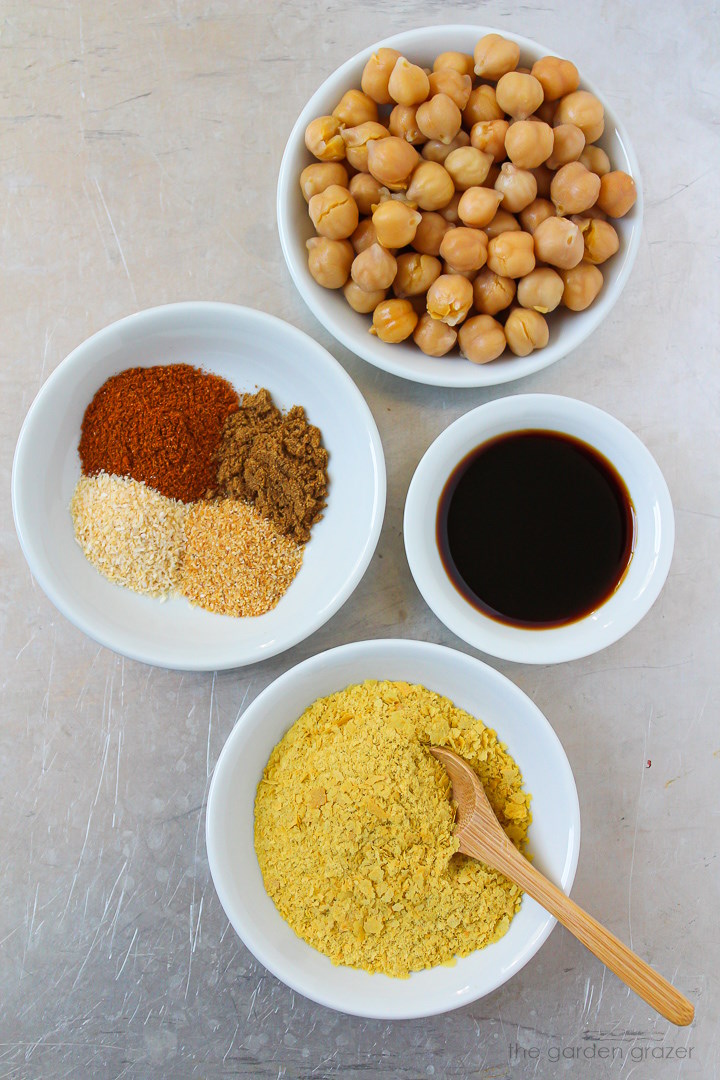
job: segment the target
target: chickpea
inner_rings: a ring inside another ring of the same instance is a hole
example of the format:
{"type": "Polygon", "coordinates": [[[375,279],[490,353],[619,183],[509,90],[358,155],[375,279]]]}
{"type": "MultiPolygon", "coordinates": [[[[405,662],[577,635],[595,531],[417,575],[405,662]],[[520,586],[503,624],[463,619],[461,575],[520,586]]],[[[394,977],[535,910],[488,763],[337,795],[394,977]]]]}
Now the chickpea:
{"type": "Polygon", "coordinates": [[[392,100],[405,105],[417,105],[426,100],[429,94],[429,83],[428,76],[422,68],[409,62],[405,57],[400,56],[396,62],[390,75],[388,83],[388,91],[392,100]]]}
{"type": "Polygon", "coordinates": [[[303,169],[300,178],[300,185],[304,197],[307,203],[313,195],[320,193],[332,184],[348,187],[348,176],[346,168],[340,162],[316,162],[303,169]]]}
{"type": "Polygon", "coordinates": [[[474,308],[482,314],[493,315],[510,306],[516,294],[516,283],[514,279],[498,275],[486,265],[477,275],[473,283],[474,308]]]}
{"type": "Polygon", "coordinates": [[[456,273],[464,273],[480,270],[487,262],[488,242],[486,235],[481,230],[464,227],[457,227],[446,234],[441,242],[440,255],[456,273]]]}
{"type": "Polygon", "coordinates": [[[518,168],[513,164],[506,162],[501,167],[499,175],[494,186],[496,190],[503,194],[503,208],[513,213],[517,213],[532,203],[537,198],[537,183],[533,174],[528,170],[518,168]]]}
{"type": "Polygon", "coordinates": [[[504,119],[504,112],[497,100],[495,88],[486,84],[477,87],[471,91],[467,104],[463,112],[463,121],[466,127],[471,127],[476,123],[483,121],[497,119],[504,119]]]}
{"type": "Polygon", "coordinates": [[[505,324],[505,334],[508,346],[515,355],[523,357],[528,355],[536,349],[544,348],[548,344],[549,336],[549,331],[547,323],[542,314],[535,310],[518,307],[511,310],[505,324]]]}
{"type": "Polygon", "coordinates": [[[556,106],[554,101],[545,100],[535,111],[534,116],[539,120],[552,125],[553,123],[556,106]]]}
{"type": "Polygon", "coordinates": [[[416,117],[417,126],[426,138],[439,141],[447,146],[457,135],[461,127],[462,118],[460,110],[453,100],[447,95],[443,93],[439,93],[418,106],[416,117]]]}
{"type": "Polygon", "coordinates": [[[543,102],[543,90],[541,84],[534,76],[511,71],[501,77],[497,84],[496,91],[497,102],[500,108],[515,119],[523,120],[532,115],[543,102]]]}
{"type": "Polygon", "coordinates": [[[464,320],[473,303],[473,288],[471,283],[462,276],[457,274],[444,274],[437,278],[429,288],[426,299],[427,311],[433,319],[439,320],[450,326],[455,326],[464,320]]]}
{"type": "Polygon", "coordinates": [[[372,223],[377,233],[377,242],[386,248],[400,248],[409,245],[415,237],[415,233],[421,220],[421,215],[409,206],[391,198],[379,204],[373,212],[372,223]]]}
{"type": "Polygon", "coordinates": [[[458,225],[460,221],[458,210],[461,193],[456,192],[448,204],[439,211],[442,217],[448,222],[453,225],[458,225]]]}
{"type": "Polygon", "coordinates": [[[423,212],[413,240],[410,245],[420,253],[435,256],[439,256],[440,246],[444,235],[454,226],[438,213],[434,212],[423,212]]]}
{"type": "Polygon", "coordinates": [[[310,152],[321,161],[329,162],[342,160],[346,155],[344,142],[341,133],[341,121],[334,116],[321,116],[310,122],[305,131],[305,145],[310,152]]]}
{"type": "Polygon", "coordinates": [[[470,134],[470,143],[474,147],[493,156],[493,161],[497,164],[502,162],[506,158],[505,139],[509,126],[507,120],[496,120],[481,121],[473,125],[470,134]]]}
{"type": "Polygon", "coordinates": [[[362,91],[355,89],[350,89],[343,96],[331,115],[340,120],[342,124],[349,127],[372,121],[378,122],[378,111],[376,102],[362,91]]]}
{"type": "Polygon", "coordinates": [[[584,148],[578,160],[590,171],[602,177],[610,171],[610,162],[607,154],[599,147],[593,145],[589,145],[584,148]]]}
{"type": "Polygon", "coordinates": [[[308,268],[315,281],[326,289],[339,289],[344,285],[348,278],[354,255],[353,247],[348,240],[335,240],[320,236],[309,238],[306,244],[308,252],[308,268]]]}
{"type": "Polygon", "coordinates": [[[370,314],[387,294],[385,289],[367,291],[361,288],[350,278],[343,287],[343,291],[345,298],[352,309],[361,314],[370,314]]]}
{"type": "Polygon", "coordinates": [[[470,141],[469,135],[465,131],[461,129],[456,136],[449,144],[445,144],[437,140],[431,140],[426,143],[421,151],[422,156],[426,159],[442,165],[450,153],[459,148],[468,145],[470,141]]]}
{"type": "Polygon", "coordinates": [[[453,182],[449,174],[443,166],[433,161],[423,161],[417,166],[412,174],[407,191],[408,199],[413,202],[422,210],[438,210],[448,205],[454,194],[455,190],[453,182]]]}
{"type": "Polygon", "coordinates": [[[585,138],[583,132],[573,124],[560,124],[553,129],[553,147],[551,155],[546,160],[547,167],[554,172],[564,165],[579,159],[585,146],[585,138]]]}
{"type": "Polygon", "coordinates": [[[546,101],[555,101],[564,96],[577,90],[579,83],[579,73],[574,64],[569,61],[552,56],[546,56],[535,62],[531,70],[532,74],[541,84],[546,101]]]}
{"type": "Polygon", "coordinates": [[[584,311],[595,299],[603,286],[603,276],[598,267],[583,261],[574,267],[561,270],[564,286],[562,301],[563,305],[573,311],[584,311]]]}
{"type": "Polygon", "coordinates": [[[459,275],[463,277],[471,283],[473,282],[478,272],[477,270],[460,270],[454,267],[446,261],[442,261],[442,273],[446,275],[459,275]]]}
{"type": "Polygon", "coordinates": [[[370,142],[383,139],[389,136],[389,131],[381,124],[370,121],[351,128],[344,128],[342,134],[348,163],[360,172],[368,172],[368,150],[370,142]]]}
{"type": "Polygon", "coordinates": [[[500,191],[483,187],[471,187],[461,194],[458,204],[458,215],[463,224],[475,228],[482,228],[491,222],[504,196],[500,191]]]}
{"type": "Polygon", "coordinates": [[[608,222],[600,220],[590,220],[582,231],[585,246],[584,255],[585,260],[595,265],[602,264],[619,250],[619,237],[613,226],[608,222]]]}
{"type": "Polygon", "coordinates": [[[358,173],[351,178],[349,185],[350,192],[356,202],[360,214],[366,216],[372,214],[372,205],[380,203],[382,186],[379,181],[368,173],[358,173]]]}
{"type": "Polygon", "coordinates": [[[636,183],[630,175],[622,171],[616,170],[607,173],[600,178],[600,190],[597,202],[599,208],[610,217],[615,218],[623,217],[635,204],[637,197],[636,183]]]}
{"type": "Polygon", "coordinates": [[[436,58],[433,64],[433,74],[442,70],[452,70],[456,71],[460,74],[470,77],[474,74],[474,59],[471,55],[454,51],[449,51],[441,54],[436,58]]]}
{"type": "Polygon", "coordinates": [[[472,87],[472,80],[470,76],[459,73],[452,69],[442,69],[429,75],[430,97],[443,93],[451,98],[459,110],[463,110],[467,104],[472,87]]]}
{"type": "Polygon", "coordinates": [[[414,146],[419,146],[427,141],[417,124],[417,106],[395,105],[388,120],[390,135],[403,139],[414,146]]]}
{"type": "Polygon", "coordinates": [[[520,278],[530,273],[535,268],[535,259],[533,237],[528,233],[521,231],[509,231],[489,240],[487,264],[498,276],[520,278]]]}
{"type": "Polygon", "coordinates": [[[590,172],[577,161],[562,166],[556,173],[551,184],[551,199],[555,205],[558,215],[567,216],[580,213],[594,205],[600,192],[601,180],[595,173],[590,172]]]}
{"type": "Polygon", "coordinates": [[[452,151],[445,160],[444,167],[451,176],[456,190],[463,191],[470,187],[481,185],[486,178],[492,162],[492,158],[490,154],[485,153],[470,146],[466,146],[452,151]]]}
{"type": "Polygon", "coordinates": [[[419,159],[417,151],[405,140],[392,136],[382,139],[372,140],[368,147],[368,171],[378,180],[392,190],[396,190],[407,187],[408,180],[419,159]]]}
{"type": "Polygon", "coordinates": [[[308,205],[309,213],[318,234],[335,240],[344,239],[350,236],[358,225],[359,215],[356,203],[348,189],[337,185],[329,185],[325,190],[311,198],[308,205]]]}
{"type": "Polygon", "coordinates": [[[517,293],[518,303],[524,308],[532,309],[543,314],[555,310],[561,301],[565,284],[559,273],[549,267],[542,267],[534,270],[518,282],[517,293]]]}
{"type": "Polygon", "coordinates": [[[590,220],[598,220],[607,221],[607,215],[597,207],[597,203],[593,207],[589,208],[579,215],[571,215],[570,220],[577,224],[581,229],[585,228],[590,220]]]}
{"type": "Polygon", "coordinates": [[[373,321],[369,332],[385,342],[390,343],[398,343],[406,339],[413,333],[418,321],[418,316],[409,300],[401,299],[385,299],[378,304],[373,313],[373,321]]]}
{"type": "Polygon", "coordinates": [[[474,49],[474,74],[491,81],[497,81],[500,77],[517,68],[520,55],[520,49],[516,43],[497,34],[488,34],[479,40],[474,49]]]}
{"type": "Polygon", "coordinates": [[[542,165],[532,170],[531,170],[536,179],[538,196],[549,200],[550,194],[551,185],[554,174],[546,165],[542,165]]]}
{"type": "Polygon", "coordinates": [[[375,226],[371,218],[367,218],[360,221],[357,227],[350,237],[350,242],[356,254],[358,254],[365,250],[373,244],[378,242],[375,226]]]}
{"type": "Polygon", "coordinates": [[[522,120],[514,123],[509,127],[505,139],[505,145],[508,157],[513,164],[523,169],[531,169],[539,166],[547,160],[553,151],[554,143],[553,129],[546,123],[530,120],[522,120]]]}
{"type": "Polygon", "coordinates": [[[496,213],[489,225],[483,229],[490,240],[504,232],[517,231],[521,231],[521,225],[512,214],[501,208],[496,213]]]}
{"type": "Polygon", "coordinates": [[[534,233],[540,223],[550,217],[554,217],[556,213],[554,205],[548,200],[540,198],[536,198],[531,204],[520,212],[519,217],[522,229],[534,236],[534,233]]]}
{"type": "Polygon", "coordinates": [[[578,90],[562,97],[557,106],[553,122],[557,126],[564,123],[572,123],[581,129],[585,137],[586,143],[594,143],[604,131],[604,109],[602,104],[592,93],[578,90]]]}
{"type": "Polygon", "coordinates": [[[432,318],[426,311],[420,318],[413,334],[413,340],[424,354],[434,357],[441,357],[447,354],[455,346],[457,339],[457,331],[439,320],[432,318]]]}
{"type": "Polygon", "coordinates": [[[501,324],[489,315],[481,314],[467,319],[460,328],[458,336],[461,355],[465,357],[474,363],[482,364],[492,361],[501,355],[505,348],[506,342],[505,332],[501,324]]]}
{"type": "Polygon", "coordinates": [[[380,48],[368,61],[362,73],[361,84],[363,92],[378,104],[389,104],[392,100],[388,87],[390,75],[397,61],[401,55],[398,51],[390,48],[380,48]]]}
{"type": "Polygon", "coordinates": [[[488,175],[481,186],[494,189],[494,186],[500,174],[500,167],[492,163],[489,170],[488,175]]]}
{"type": "Polygon", "coordinates": [[[351,275],[354,282],[367,292],[389,288],[393,282],[397,271],[397,262],[393,255],[377,243],[372,245],[355,257],[351,267],[351,275]]]}
{"type": "Polygon", "coordinates": [[[549,217],[537,226],[533,235],[536,256],[541,261],[555,267],[566,269],[576,266],[583,258],[584,244],[581,229],[567,218],[549,217]]]}
{"type": "Polygon", "coordinates": [[[442,267],[439,259],[429,255],[416,253],[405,253],[397,257],[397,272],[393,285],[393,291],[398,298],[408,298],[424,295],[436,279],[441,275],[442,267]]]}

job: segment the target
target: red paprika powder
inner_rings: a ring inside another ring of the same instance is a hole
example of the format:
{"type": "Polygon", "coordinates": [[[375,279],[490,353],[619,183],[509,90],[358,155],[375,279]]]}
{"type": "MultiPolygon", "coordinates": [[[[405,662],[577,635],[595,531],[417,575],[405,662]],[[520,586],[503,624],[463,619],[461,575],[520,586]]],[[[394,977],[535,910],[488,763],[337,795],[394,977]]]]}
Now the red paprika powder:
{"type": "Polygon", "coordinates": [[[87,476],[103,472],[132,478],[144,482],[165,496],[189,502],[202,498],[216,483],[214,458],[225,419],[238,408],[238,394],[226,380],[186,364],[126,369],[107,380],[97,392],[86,409],[82,424],[79,451],[83,471],[87,476]]]}

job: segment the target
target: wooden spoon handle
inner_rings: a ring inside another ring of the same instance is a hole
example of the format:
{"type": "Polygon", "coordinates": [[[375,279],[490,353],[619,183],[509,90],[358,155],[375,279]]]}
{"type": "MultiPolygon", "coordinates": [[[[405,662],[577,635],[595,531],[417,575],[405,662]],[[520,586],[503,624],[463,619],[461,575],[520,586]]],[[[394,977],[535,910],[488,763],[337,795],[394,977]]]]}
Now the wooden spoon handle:
{"type": "Polygon", "coordinates": [[[538,871],[523,856],[516,852],[517,858],[510,859],[508,869],[502,871],[548,911],[628,986],[664,1017],[679,1026],[689,1025],[694,1017],[694,1006],[670,983],[538,871]]]}

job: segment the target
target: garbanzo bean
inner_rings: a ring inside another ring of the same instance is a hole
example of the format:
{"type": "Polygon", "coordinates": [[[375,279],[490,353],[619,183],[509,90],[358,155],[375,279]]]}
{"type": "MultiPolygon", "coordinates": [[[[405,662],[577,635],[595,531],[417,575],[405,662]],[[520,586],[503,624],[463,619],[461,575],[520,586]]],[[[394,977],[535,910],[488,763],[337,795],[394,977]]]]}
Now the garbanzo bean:
{"type": "Polygon", "coordinates": [[[390,75],[388,83],[388,92],[392,100],[405,105],[417,105],[425,101],[429,94],[429,83],[428,76],[422,68],[410,62],[401,55],[396,62],[390,75]]]}
{"type": "Polygon", "coordinates": [[[349,276],[351,265],[355,255],[352,245],[348,240],[335,240],[320,236],[309,238],[306,244],[308,252],[308,267],[312,276],[316,282],[325,288],[332,289],[339,289],[345,284],[349,276]]]}
{"type": "Polygon", "coordinates": [[[369,332],[387,343],[398,343],[404,340],[412,334],[418,322],[418,316],[409,300],[401,299],[387,299],[380,302],[374,310],[372,325],[369,332]]]}
{"type": "Polygon", "coordinates": [[[448,204],[439,211],[441,215],[447,221],[453,225],[458,225],[460,221],[458,209],[461,193],[456,191],[448,204]]]}
{"type": "Polygon", "coordinates": [[[311,198],[308,205],[309,213],[318,234],[335,240],[348,238],[357,227],[359,218],[357,204],[347,188],[333,184],[311,198]]]}
{"type": "Polygon", "coordinates": [[[510,306],[516,294],[517,285],[514,279],[498,275],[486,265],[478,273],[473,282],[473,300],[475,309],[482,314],[493,315],[510,306]]]}
{"type": "Polygon", "coordinates": [[[458,337],[461,354],[474,363],[487,363],[499,357],[505,349],[506,343],[505,333],[501,324],[489,315],[481,314],[467,319],[460,328],[458,337]]]}
{"type": "Polygon", "coordinates": [[[305,144],[308,150],[318,159],[325,162],[342,160],[346,155],[344,142],[341,133],[341,121],[333,116],[321,116],[310,122],[305,131],[305,144]]]}
{"type": "Polygon", "coordinates": [[[600,178],[600,190],[597,202],[598,207],[611,218],[619,218],[627,214],[637,200],[637,191],[635,182],[631,176],[625,172],[616,170],[607,173],[600,178]]]}
{"type": "Polygon", "coordinates": [[[515,278],[520,278],[531,272],[535,266],[535,259],[533,237],[528,233],[521,231],[511,231],[503,233],[491,239],[488,246],[487,265],[499,276],[515,278]]]}
{"type": "Polygon", "coordinates": [[[550,193],[551,185],[554,173],[544,164],[532,170],[536,180],[538,196],[544,198],[550,198],[550,193]]]}
{"type": "Polygon", "coordinates": [[[608,222],[600,220],[589,220],[586,227],[582,231],[585,248],[584,253],[584,259],[595,265],[602,264],[619,250],[619,237],[613,226],[608,222]]]}
{"type": "Polygon", "coordinates": [[[378,242],[375,226],[371,218],[365,218],[360,221],[357,227],[350,237],[350,242],[356,255],[365,250],[373,244],[378,242]]]}
{"type": "Polygon", "coordinates": [[[316,162],[303,169],[300,179],[300,185],[304,197],[307,203],[313,195],[320,193],[333,183],[343,187],[348,187],[348,176],[346,168],[339,162],[316,162]]]}
{"type": "Polygon", "coordinates": [[[427,138],[421,131],[417,124],[417,106],[395,105],[388,120],[388,126],[391,135],[405,140],[414,146],[420,146],[426,142],[427,138]]]}
{"type": "Polygon", "coordinates": [[[408,298],[425,294],[435,280],[441,275],[442,267],[439,259],[429,255],[416,253],[406,253],[397,256],[397,272],[393,285],[393,293],[400,298],[408,298]]]}
{"type": "Polygon", "coordinates": [[[564,282],[559,273],[549,267],[542,267],[534,270],[518,281],[517,294],[518,303],[524,308],[531,308],[543,314],[555,310],[561,302],[564,289],[564,282]]]}
{"type": "Polygon", "coordinates": [[[476,123],[483,121],[495,119],[504,119],[504,112],[497,100],[495,88],[484,83],[471,91],[467,104],[463,112],[463,122],[466,127],[470,128],[476,123]]]}
{"type": "Polygon", "coordinates": [[[349,185],[350,192],[356,202],[360,214],[366,216],[372,214],[372,206],[380,202],[383,185],[368,173],[358,173],[351,178],[349,185]]]}
{"type": "Polygon", "coordinates": [[[470,139],[467,133],[461,129],[453,140],[448,144],[443,143],[438,140],[429,140],[423,147],[421,153],[424,158],[442,165],[452,151],[460,147],[469,145],[470,139]]]}
{"type": "Polygon", "coordinates": [[[580,213],[594,205],[598,198],[601,186],[601,180],[596,174],[589,171],[578,161],[574,161],[562,166],[556,173],[551,184],[551,199],[556,208],[558,215],[567,216],[580,213]]]}
{"type": "Polygon", "coordinates": [[[576,90],[579,84],[579,74],[575,65],[569,61],[552,56],[546,56],[535,62],[531,70],[532,74],[541,84],[546,101],[553,102],[566,95],[576,90]]]}
{"type": "Polygon", "coordinates": [[[537,183],[532,172],[516,167],[513,163],[505,162],[500,169],[500,173],[494,185],[495,189],[503,195],[503,208],[513,213],[517,213],[532,203],[537,196],[537,183]]]}
{"type": "Polygon", "coordinates": [[[505,137],[505,147],[510,161],[521,169],[534,169],[544,163],[553,152],[554,144],[553,130],[548,124],[532,120],[521,120],[510,125],[505,137]]]}
{"type": "Polygon", "coordinates": [[[447,146],[454,139],[460,130],[462,119],[460,110],[451,97],[443,93],[436,93],[433,97],[418,106],[416,116],[417,125],[426,138],[439,141],[447,146]]]}
{"type": "Polygon", "coordinates": [[[434,256],[438,256],[442,239],[448,230],[455,227],[440,214],[435,212],[423,211],[421,215],[421,221],[418,226],[411,246],[420,253],[434,256]]]}
{"type": "Polygon", "coordinates": [[[454,184],[449,174],[443,166],[433,161],[422,161],[413,171],[407,190],[407,196],[410,201],[415,203],[421,210],[440,210],[449,203],[455,192],[454,184]]]}
{"type": "Polygon", "coordinates": [[[535,310],[519,307],[512,309],[505,323],[505,334],[508,346],[515,355],[523,357],[528,355],[536,349],[543,348],[547,345],[549,338],[549,331],[547,323],[542,314],[535,310]]]}
{"type": "Polygon", "coordinates": [[[521,211],[519,215],[521,225],[523,230],[534,235],[536,229],[540,223],[550,217],[556,216],[556,211],[552,202],[546,199],[541,198],[537,198],[521,211]]]}
{"type": "Polygon", "coordinates": [[[441,321],[432,318],[426,311],[420,318],[413,334],[413,339],[422,352],[433,357],[441,357],[447,354],[455,345],[457,341],[457,331],[441,321]]]}
{"type": "Polygon", "coordinates": [[[610,171],[610,162],[607,154],[600,147],[593,145],[589,145],[584,148],[578,160],[590,171],[594,172],[601,177],[610,171]]]}
{"type": "Polygon", "coordinates": [[[564,285],[562,300],[563,305],[573,311],[583,311],[595,300],[603,285],[603,276],[598,267],[584,261],[572,268],[560,270],[564,285]]]}
{"type": "Polygon", "coordinates": [[[543,102],[543,89],[538,80],[532,75],[511,71],[501,77],[497,84],[496,91],[496,98],[498,106],[506,113],[516,119],[523,120],[532,115],[543,102]]]}
{"type": "Polygon", "coordinates": [[[520,54],[519,46],[514,42],[496,34],[488,34],[479,40],[474,49],[474,74],[491,81],[496,81],[505,74],[514,70],[518,65],[520,54]]]}
{"type": "Polygon", "coordinates": [[[554,116],[554,122],[555,126],[565,123],[572,123],[581,129],[585,137],[586,143],[594,143],[604,131],[604,109],[601,102],[590,92],[577,90],[564,96],[559,100],[554,116]]]}
{"type": "Polygon", "coordinates": [[[469,54],[455,51],[448,51],[440,54],[435,60],[433,64],[433,73],[448,69],[456,71],[460,74],[470,77],[474,74],[474,57],[469,54]]]}
{"type": "Polygon", "coordinates": [[[405,140],[392,136],[382,139],[372,140],[368,146],[368,172],[391,190],[398,190],[406,187],[410,176],[419,159],[418,151],[405,140]]]}
{"type": "Polygon", "coordinates": [[[585,138],[583,132],[573,124],[560,124],[553,129],[553,146],[551,155],[546,160],[547,167],[553,171],[570,162],[577,161],[580,157],[585,146],[585,138]]]}
{"type": "Polygon", "coordinates": [[[447,94],[461,111],[466,107],[472,87],[472,79],[467,75],[463,75],[452,69],[445,69],[433,73],[429,76],[430,98],[440,93],[447,94]]]}
{"type": "Polygon", "coordinates": [[[510,124],[505,120],[495,119],[493,120],[481,121],[473,125],[470,134],[470,142],[475,148],[492,155],[494,163],[499,163],[506,159],[505,138],[510,124]]]}
{"type": "Polygon", "coordinates": [[[385,297],[387,293],[385,289],[367,291],[361,288],[350,278],[343,287],[344,296],[351,308],[361,314],[370,314],[385,297]]]}
{"type": "Polygon", "coordinates": [[[390,48],[380,48],[368,61],[362,73],[361,84],[363,92],[378,104],[389,104],[392,100],[388,90],[388,84],[391,72],[401,55],[398,51],[390,48]]]}
{"type": "Polygon", "coordinates": [[[456,190],[463,191],[470,187],[481,185],[486,178],[492,162],[492,156],[471,146],[466,146],[452,151],[445,160],[444,167],[451,177],[456,190]]]}
{"type": "Polygon", "coordinates": [[[454,267],[446,261],[442,261],[442,273],[446,275],[460,275],[471,283],[473,282],[478,272],[477,270],[460,270],[454,267]]]}
{"type": "Polygon", "coordinates": [[[341,130],[348,163],[360,172],[368,172],[368,149],[370,142],[389,137],[389,131],[380,123],[369,121],[359,125],[341,130]]]}
{"type": "MultiPolygon", "coordinates": [[[[476,186],[468,189],[462,193],[458,203],[458,215],[463,224],[477,229],[488,225],[495,215],[504,195],[497,190],[476,186]]],[[[554,213],[554,206],[551,211],[554,213]]]]}
{"type": "Polygon", "coordinates": [[[444,274],[437,278],[435,282],[429,288],[426,299],[427,311],[432,318],[440,320],[450,326],[456,326],[464,320],[472,305],[473,299],[473,288],[471,283],[462,276],[457,274],[444,274]]]}
{"type": "Polygon", "coordinates": [[[448,263],[453,272],[460,273],[470,272],[479,270],[487,261],[488,242],[486,234],[478,229],[463,227],[458,227],[445,234],[440,247],[440,257],[448,263]]]}
{"type": "Polygon", "coordinates": [[[397,271],[397,262],[393,255],[376,242],[356,256],[351,267],[351,275],[354,282],[361,288],[369,292],[389,288],[393,282],[397,271]]]}
{"type": "Polygon", "coordinates": [[[566,218],[550,217],[536,227],[533,237],[536,255],[539,260],[552,266],[565,269],[573,268],[582,260],[584,252],[584,244],[581,231],[576,224],[566,218]]]}
{"type": "Polygon", "coordinates": [[[346,126],[355,126],[365,122],[378,120],[378,111],[376,102],[361,90],[350,89],[342,97],[340,101],[333,111],[332,116],[338,119],[346,126]]]}
{"type": "Polygon", "coordinates": [[[488,225],[483,229],[490,240],[504,232],[517,231],[521,231],[522,228],[516,217],[501,207],[488,225]]]}
{"type": "Polygon", "coordinates": [[[421,220],[421,215],[409,206],[394,199],[388,199],[377,206],[372,215],[372,223],[375,229],[377,241],[384,247],[390,249],[402,248],[410,244],[414,238],[417,227],[421,220]]]}

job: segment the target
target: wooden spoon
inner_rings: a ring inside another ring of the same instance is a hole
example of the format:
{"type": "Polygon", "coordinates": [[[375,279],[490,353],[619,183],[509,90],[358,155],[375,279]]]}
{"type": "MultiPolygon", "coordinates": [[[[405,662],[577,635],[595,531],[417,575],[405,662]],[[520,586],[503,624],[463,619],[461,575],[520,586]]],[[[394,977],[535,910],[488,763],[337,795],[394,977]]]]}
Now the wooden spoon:
{"type": "Polygon", "coordinates": [[[689,1025],[694,1017],[694,1006],[673,986],[538,871],[516,848],[508,838],[497,819],[476,773],[461,757],[446,748],[432,747],[430,752],[444,765],[451,779],[453,798],[457,805],[456,833],[460,852],[482,861],[511,880],[549,912],[638,995],[667,1019],[679,1026],[689,1025]]]}

